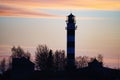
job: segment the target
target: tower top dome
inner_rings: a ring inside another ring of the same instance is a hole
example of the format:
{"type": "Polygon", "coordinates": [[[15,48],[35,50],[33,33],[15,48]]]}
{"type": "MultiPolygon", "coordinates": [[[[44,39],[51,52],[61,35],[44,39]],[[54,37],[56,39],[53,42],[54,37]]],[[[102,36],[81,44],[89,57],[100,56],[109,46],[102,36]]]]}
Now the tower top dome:
{"type": "Polygon", "coordinates": [[[70,15],[67,16],[67,18],[66,22],[69,23],[75,23],[75,17],[71,12],[70,15]]]}
{"type": "Polygon", "coordinates": [[[68,14],[68,17],[75,17],[71,12],[69,16],[68,14]]]}

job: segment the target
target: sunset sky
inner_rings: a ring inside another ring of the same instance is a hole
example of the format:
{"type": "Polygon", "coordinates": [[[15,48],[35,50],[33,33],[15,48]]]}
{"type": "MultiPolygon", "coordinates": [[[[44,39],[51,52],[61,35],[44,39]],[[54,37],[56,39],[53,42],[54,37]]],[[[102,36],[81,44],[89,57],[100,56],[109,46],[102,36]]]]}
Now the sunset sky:
{"type": "Polygon", "coordinates": [[[76,16],[76,24],[78,28],[77,27],[76,34],[76,56],[82,56],[86,55],[87,56],[94,57],[98,55],[98,54],[102,54],[104,56],[104,60],[105,66],[108,66],[114,68],[118,68],[118,62],[120,66],[118,59],[120,59],[120,0],[0,0],[0,58],[6,57],[10,55],[11,55],[11,48],[14,46],[21,46],[26,52],[27,50],[30,52],[34,55],[36,48],[39,44],[45,44],[50,48],[54,50],[54,51],[58,49],[62,49],[66,51],[66,29],[65,31],[66,24],[65,19],[66,21],[66,16],[72,13],[76,16]]]}

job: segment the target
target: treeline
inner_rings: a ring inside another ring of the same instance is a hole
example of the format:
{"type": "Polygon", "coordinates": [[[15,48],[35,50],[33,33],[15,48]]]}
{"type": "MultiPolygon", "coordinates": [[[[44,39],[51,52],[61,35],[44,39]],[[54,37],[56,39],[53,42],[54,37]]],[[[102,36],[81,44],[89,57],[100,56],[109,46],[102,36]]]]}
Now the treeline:
{"type": "Polygon", "coordinates": [[[39,45],[36,50],[35,55],[35,62],[37,71],[38,70],[49,71],[58,70],[56,71],[60,70],[64,70],[65,68],[66,63],[65,52],[64,50],[57,50],[53,53],[54,52],[45,45],[39,45]]]}
{"type": "Polygon", "coordinates": [[[31,60],[31,53],[27,51],[26,53],[23,49],[23,47],[22,49],[19,45],[18,47],[13,46],[11,49],[12,54],[11,55],[7,61],[4,57],[0,62],[0,73],[2,73],[7,70],[10,69],[12,69],[12,62],[13,58],[19,58],[17,59],[24,58],[25,58],[29,60],[35,64],[35,70],[46,71],[54,71],[52,70],[56,71],[60,71],[65,69],[66,62],[65,51],[63,50],[56,50],[54,53],[53,50],[49,49],[46,45],[38,45],[37,49],[36,47],[35,56],[35,60],[31,60]]]}
{"type": "MultiPolygon", "coordinates": [[[[63,50],[57,50],[53,52],[54,51],[50,49],[45,45],[38,45],[37,49],[36,47],[35,55],[35,59],[36,60],[32,61],[35,65],[35,70],[46,71],[62,71],[66,69],[67,63],[67,59],[65,55],[65,51],[63,50]]],[[[15,58],[19,58],[19,59],[24,57],[25,58],[29,60],[31,60],[31,53],[27,51],[26,53],[20,46],[16,47],[14,45],[12,49],[11,47],[11,52],[12,52],[11,56],[10,56],[8,61],[5,60],[5,57],[4,59],[0,61],[0,73],[2,73],[7,70],[12,69],[12,59],[15,58]]],[[[87,67],[89,62],[93,60],[95,58],[91,58],[87,56],[78,56],[80,57],[76,57],[75,62],[76,68],[80,68],[87,67]]],[[[99,62],[103,62],[103,57],[102,55],[98,55],[97,59],[99,62]]]]}

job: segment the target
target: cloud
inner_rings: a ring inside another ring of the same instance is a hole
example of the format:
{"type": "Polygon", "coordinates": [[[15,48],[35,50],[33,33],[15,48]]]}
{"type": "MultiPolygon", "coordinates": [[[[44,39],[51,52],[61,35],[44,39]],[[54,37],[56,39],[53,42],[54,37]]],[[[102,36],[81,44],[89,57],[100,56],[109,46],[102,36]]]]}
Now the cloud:
{"type": "Polygon", "coordinates": [[[20,17],[18,16],[23,17],[39,17],[37,18],[42,17],[56,17],[56,15],[54,15],[46,13],[33,10],[29,9],[25,9],[17,7],[10,6],[6,5],[0,5],[0,16],[12,16],[17,17],[15,16],[20,17]]]}
{"type": "Polygon", "coordinates": [[[120,8],[120,0],[0,0],[1,3],[3,4],[7,4],[17,6],[27,7],[36,8],[45,8],[54,9],[52,8],[57,9],[67,9],[65,8],[70,9],[82,9],[80,8],[94,9],[109,10],[119,10],[120,8]]]}
{"type": "Polygon", "coordinates": [[[15,16],[19,17],[17,16],[22,17],[33,17],[37,18],[38,16],[38,18],[43,17],[48,17],[46,18],[51,17],[51,18],[54,17],[61,17],[57,15],[56,15],[43,12],[38,11],[37,9],[63,9],[61,10],[65,9],[69,9],[67,10],[71,9],[76,10],[76,9],[78,10],[83,9],[87,9],[102,10],[120,10],[120,1],[118,0],[0,0],[1,5],[0,6],[0,16],[15,16]]]}
{"type": "Polygon", "coordinates": [[[77,17],[77,19],[82,20],[104,20],[109,18],[97,17],[84,17],[80,16],[82,17],[77,17]]]}

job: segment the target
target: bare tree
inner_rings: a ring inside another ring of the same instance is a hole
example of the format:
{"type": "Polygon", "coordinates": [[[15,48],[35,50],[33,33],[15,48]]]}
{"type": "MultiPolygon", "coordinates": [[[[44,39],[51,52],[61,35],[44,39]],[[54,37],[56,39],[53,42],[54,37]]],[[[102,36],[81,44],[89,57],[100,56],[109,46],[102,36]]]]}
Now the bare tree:
{"type": "Polygon", "coordinates": [[[65,51],[63,50],[56,50],[54,56],[54,61],[55,69],[58,70],[64,70],[65,68],[65,51]]]}
{"type": "Polygon", "coordinates": [[[31,53],[27,51],[24,55],[25,58],[30,60],[31,56],[31,53]]]}
{"type": "Polygon", "coordinates": [[[47,70],[48,66],[47,68],[47,60],[48,62],[47,58],[48,60],[49,51],[48,47],[45,45],[38,45],[37,50],[35,54],[35,58],[36,68],[39,70],[47,70]]]}
{"type": "Polygon", "coordinates": [[[26,53],[20,46],[16,47],[14,45],[11,49],[12,54],[11,55],[9,58],[8,63],[8,69],[12,69],[12,62],[13,58],[23,58],[23,57],[29,60],[30,60],[31,54],[27,51],[26,53]]]}
{"type": "Polygon", "coordinates": [[[100,53],[97,57],[97,59],[99,62],[103,62],[103,57],[100,53]]]}
{"type": "Polygon", "coordinates": [[[88,65],[88,57],[86,56],[82,56],[84,57],[80,56],[76,58],[76,64],[77,68],[81,68],[89,66],[88,65]]]}
{"type": "Polygon", "coordinates": [[[11,70],[12,68],[12,57],[10,56],[8,60],[8,66],[7,70],[11,70]]]}
{"type": "Polygon", "coordinates": [[[0,70],[3,72],[5,72],[6,68],[6,62],[5,58],[3,58],[0,63],[0,70]]]}
{"type": "Polygon", "coordinates": [[[24,56],[25,54],[24,50],[19,46],[16,48],[14,45],[12,49],[11,48],[12,53],[11,57],[14,58],[20,58],[24,56]]]}
{"type": "Polygon", "coordinates": [[[30,59],[31,55],[28,51],[26,52],[19,46],[16,48],[14,45],[12,49],[11,48],[12,53],[11,58],[20,58],[25,57],[26,59],[30,59]]]}
{"type": "Polygon", "coordinates": [[[104,65],[103,62],[103,57],[100,53],[97,57],[97,60],[101,63],[102,67],[104,65]]]}
{"type": "Polygon", "coordinates": [[[47,61],[47,64],[46,64],[48,68],[47,67],[48,71],[53,71],[54,69],[54,59],[52,50],[50,50],[49,53],[47,61]]]}
{"type": "Polygon", "coordinates": [[[36,68],[37,70],[50,71],[60,70],[64,70],[65,66],[65,51],[63,50],[56,50],[54,54],[53,51],[49,49],[46,45],[39,45],[37,48],[37,50],[35,54],[35,58],[36,68]]]}

